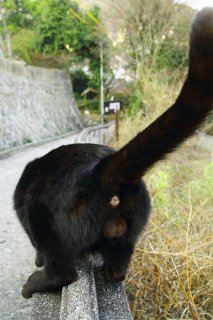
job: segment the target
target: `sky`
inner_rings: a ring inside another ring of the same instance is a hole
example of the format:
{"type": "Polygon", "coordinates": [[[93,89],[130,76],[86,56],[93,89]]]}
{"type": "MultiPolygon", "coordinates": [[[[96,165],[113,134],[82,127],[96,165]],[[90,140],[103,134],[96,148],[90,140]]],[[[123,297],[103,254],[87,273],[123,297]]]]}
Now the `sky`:
{"type": "MultiPolygon", "coordinates": [[[[208,6],[213,7],[213,0],[176,0],[176,2],[180,2],[185,3],[192,7],[196,9],[200,9],[206,6],[208,6]]],[[[101,0],[81,0],[79,1],[85,5],[89,5],[95,2],[99,3],[100,5],[101,0]]]]}
{"type": "Polygon", "coordinates": [[[177,0],[177,2],[180,2],[185,3],[192,7],[196,9],[200,9],[207,6],[212,7],[213,7],[213,0],[177,0]]]}

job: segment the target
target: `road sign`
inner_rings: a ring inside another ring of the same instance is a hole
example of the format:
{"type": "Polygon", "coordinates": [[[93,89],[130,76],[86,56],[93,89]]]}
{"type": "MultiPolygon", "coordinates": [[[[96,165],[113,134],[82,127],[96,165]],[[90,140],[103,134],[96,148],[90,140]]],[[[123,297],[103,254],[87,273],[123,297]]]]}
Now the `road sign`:
{"type": "Polygon", "coordinates": [[[108,101],[110,102],[105,102],[104,105],[104,114],[110,114],[115,113],[121,110],[122,106],[121,102],[119,101],[108,101]]]}

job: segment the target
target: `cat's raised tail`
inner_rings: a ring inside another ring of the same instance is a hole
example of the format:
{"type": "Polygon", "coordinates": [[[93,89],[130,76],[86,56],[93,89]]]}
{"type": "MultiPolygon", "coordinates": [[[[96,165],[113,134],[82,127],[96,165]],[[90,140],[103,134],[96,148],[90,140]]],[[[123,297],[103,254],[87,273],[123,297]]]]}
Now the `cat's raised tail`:
{"type": "Polygon", "coordinates": [[[188,74],[186,80],[176,101],[171,107],[142,132],[141,132],[132,140],[113,156],[103,163],[101,174],[101,178],[102,182],[116,188],[122,188],[131,183],[138,182],[142,175],[157,161],[164,158],[168,153],[172,151],[195,131],[213,108],[213,8],[205,8],[198,12],[192,24],[190,39],[189,64],[188,74]]]}

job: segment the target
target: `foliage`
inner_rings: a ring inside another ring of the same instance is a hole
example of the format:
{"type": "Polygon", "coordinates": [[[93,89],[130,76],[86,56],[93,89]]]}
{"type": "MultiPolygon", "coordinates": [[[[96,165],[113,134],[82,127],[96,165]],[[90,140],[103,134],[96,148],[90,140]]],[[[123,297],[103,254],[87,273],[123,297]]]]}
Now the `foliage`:
{"type": "MultiPolygon", "coordinates": [[[[73,56],[77,59],[90,58],[94,58],[94,52],[97,47],[99,39],[96,31],[92,29],[90,25],[85,24],[77,19],[70,12],[71,8],[87,21],[88,19],[75,2],[71,2],[68,0],[46,0],[42,1],[36,0],[32,1],[28,0],[2,0],[2,6],[6,11],[3,18],[7,21],[7,26],[11,33],[15,33],[21,29],[29,29],[36,32],[36,42],[33,50],[43,53],[57,52],[58,53],[62,50],[66,50],[67,45],[73,56]]],[[[95,7],[91,11],[99,20],[99,9],[95,7]]]]}
{"type": "Polygon", "coordinates": [[[193,13],[192,9],[185,5],[176,3],[172,0],[155,0],[151,1],[147,0],[127,0],[125,6],[121,6],[121,0],[117,0],[114,6],[114,15],[118,18],[119,32],[123,33],[124,41],[120,44],[123,51],[127,53],[126,57],[130,65],[134,68],[137,74],[138,67],[145,67],[161,69],[166,67],[172,69],[182,66],[182,67],[186,66],[187,59],[188,37],[188,33],[193,13]]]}
{"type": "Polygon", "coordinates": [[[78,99],[79,98],[80,98],[81,93],[88,88],[89,84],[89,77],[82,69],[78,69],[73,72],[71,72],[71,77],[73,88],[74,91],[78,99]]]}
{"type": "Polygon", "coordinates": [[[98,39],[95,31],[91,29],[91,27],[83,23],[77,19],[70,13],[70,9],[75,10],[78,14],[83,15],[78,6],[75,2],[71,2],[68,0],[50,0],[40,6],[38,14],[35,19],[36,23],[36,27],[38,35],[38,41],[37,45],[40,52],[48,53],[51,52],[58,52],[62,50],[66,50],[66,46],[68,46],[70,51],[75,58],[81,60],[86,57],[89,58],[94,57],[92,50],[97,47],[98,43],[98,39]]]}
{"type": "Polygon", "coordinates": [[[16,33],[12,36],[13,50],[14,55],[15,55],[19,56],[22,60],[26,61],[28,64],[32,64],[32,56],[35,39],[36,36],[34,31],[29,29],[23,29],[25,28],[21,29],[16,33]]]}
{"type": "Polygon", "coordinates": [[[203,131],[209,135],[212,135],[213,137],[213,113],[212,111],[208,117],[206,122],[202,128],[203,131]]]}
{"type": "MultiPolygon", "coordinates": [[[[143,101],[142,95],[143,97],[142,90],[135,90],[131,96],[129,98],[129,106],[130,104],[131,108],[129,108],[129,113],[131,116],[135,116],[141,109],[146,109],[145,108],[145,107],[142,101],[143,101]]],[[[144,114],[145,114],[145,110],[144,110],[144,114]]]]}
{"type": "Polygon", "coordinates": [[[23,28],[31,28],[33,24],[31,12],[31,1],[29,0],[1,0],[0,3],[0,9],[1,7],[7,12],[3,15],[5,15],[5,20],[7,20],[7,25],[10,32],[14,33],[18,31],[23,28]]]}
{"type": "MultiPolygon", "coordinates": [[[[115,0],[113,3],[109,19],[113,18],[117,27],[118,38],[124,39],[117,44],[125,62],[128,74],[132,77],[134,84],[129,107],[131,116],[142,110],[146,114],[152,112],[146,102],[146,97],[156,93],[146,92],[148,83],[152,88],[151,81],[156,77],[160,82],[164,81],[163,73],[172,78],[177,71],[179,77],[180,72],[184,73],[188,62],[188,37],[190,26],[194,12],[191,8],[186,5],[177,3],[172,0],[127,0],[124,7],[121,0],[115,0]]],[[[156,79],[154,79],[155,90],[159,91],[156,85],[156,79]]],[[[158,109],[159,102],[154,106],[158,109]]]]}
{"type": "MultiPolygon", "coordinates": [[[[109,42],[99,29],[95,27],[95,23],[78,5],[75,1],[65,0],[45,0],[41,1],[37,0],[0,0],[0,4],[5,10],[3,15],[4,21],[4,26],[0,24],[0,32],[6,37],[6,32],[10,31],[12,38],[12,44],[13,54],[17,57],[24,60],[28,63],[36,66],[64,68],[70,69],[73,77],[74,89],[79,98],[83,90],[90,87],[98,91],[100,86],[100,42],[101,40],[105,51],[109,45],[109,42]],[[89,69],[87,73],[83,71],[85,64],[85,60],[89,61],[88,66],[89,69]],[[84,21],[80,21],[76,16],[71,13],[71,9],[80,16],[84,21]]],[[[104,70],[105,75],[104,82],[107,87],[112,77],[112,73],[108,62],[107,53],[104,56],[104,70]]],[[[89,11],[97,20],[101,20],[99,7],[93,6],[89,11]]]]}

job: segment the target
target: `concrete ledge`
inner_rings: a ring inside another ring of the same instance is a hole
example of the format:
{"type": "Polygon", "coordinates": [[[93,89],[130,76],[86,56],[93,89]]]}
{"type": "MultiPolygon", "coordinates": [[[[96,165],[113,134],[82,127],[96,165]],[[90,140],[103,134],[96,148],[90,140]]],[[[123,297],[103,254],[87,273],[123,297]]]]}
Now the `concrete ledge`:
{"type": "Polygon", "coordinates": [[[87,257],[78,262],[78,273],[79,279],[68,287],[64,287],[62,291],[61,307],[60,312],[60,320],[76,320],[80,319],[91,320],[99,320],[96,288],[93,269],[93,261],[92,257],[87,257]]]}
{"type": "Polygon", "coordinates": [[[55,320],[59,320],[60,314],[61,298],[61,294],[62,293],[59,292],[55,293],[51,293],[47,294],[45,293],[37,294],[37,293],[33,295],[33,300],[31,312],[31,317],[29,318],[36,320],[51,320],[51,319],[55,320]]]}
{"type": "Polygon", "coordinates": [[[69,286],[63,288],[62,292],[43,294],[33,294],[33,303],[31,315],[31,320],[112,320],[133,320],[131,315],[122,283],[114,284],[106,283],[102,275],[102,259],[98,256],[87,256],[78,262],[78,271],[79,279],[69,286]]]}
{"type": "Polygon", "coordinates": [[[129,308],[125,291],[123,283],[108,283],[104,280],[103,276],[102,267],[103,263],[100,257],[96,256],[94,260],[94,274],[96,287],[99,317],[100,320],[131,320],[132,316],[129,308]]]}

